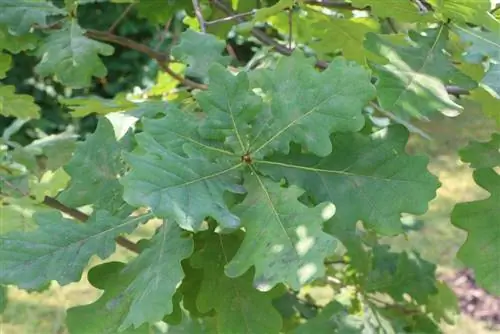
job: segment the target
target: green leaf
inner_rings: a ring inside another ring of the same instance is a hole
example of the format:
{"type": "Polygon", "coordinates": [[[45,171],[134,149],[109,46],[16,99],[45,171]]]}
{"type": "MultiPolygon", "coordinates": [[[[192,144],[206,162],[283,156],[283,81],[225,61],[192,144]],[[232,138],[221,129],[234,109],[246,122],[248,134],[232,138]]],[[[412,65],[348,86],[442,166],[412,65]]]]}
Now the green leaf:
{"type": "Polygon", "coordinates": [[[46,17],[57,15],[65,15],[66,11],[55,6],[50,2],[43,0],[0,0],[0,23],[5,25],[16,35],[27,34],[33,25],[46,26],[47,24],[46,17]]]}
{"type": "Polygon", "coordinates": [[[467,163],[470,163],[471,168],[492,168],[500,166],[500,133],[494,133],[490,141],[486,142],[472,142],[466,147],[460,151],[461,160],[467,163]]]}
{"type": "Polygon", "coordinates": [[[305,191],[297,187],[283,188],[278,184],[266,178],[254,173],[254,176],[247,176],[244,185],[248,193],[243,202],[239,204],[233,209],[234,213],[240,217],[242,224],[246,231],[245,239],[235,255],[228,264],[225,271],[229,277],[237,277],[247,272],[250,267],[255,266],[255,284],[259,290],[267,290],[282,282],[297,290],[302,286],[316,278],[324,275],[325,271],[323,262],[326,257],[334,253],[338,245],[332,237],[322,231],[322,223],[331,218],[335,212],[335,207],[328,203],[323,203],[313,208],[309,208],[297,200],[305,191]]]}
{"type": "Polygon", "coordinates": [[[124,199],[133,206],[149,206],[158,217],[175,220],[181,227],[188,230],[195,231],[199,229],[204,219],[209,216],[215,218],[222,226],[233,229],[239,226],[239,218],[232,214],[225,203],[224,192],[240,193],[244,191],[239,184],[239,173],[235,172],[243,165],[239,157],[216,163],[211,162],[194,149],[187,158],[172,152],[154,137],[154,133],[146,131],[136,136],[137,141],[139,146],[135,153],[125,155],[126,160],[131,166],[131,170],[121,181],[125,188],[124,199]]]}
{"type": "Polygon", "coordinates": [[[237,278],[228,278],[224,273],[224,268],[228,261],[234,254],[239,245],[239,239],[233,235],[227,236],[210,233],[206,239],[204,247],[193,255],[192,264],[198,268],[203,268],[204,277],[197,300],[197,306],[201,312],[215,311],[217,327],[217,333],[225,334],[242,333],[278,333],[281,328],[281,317],[272,304],[272,294],[268,292],[259,292],[252,287],[253,275],[251,271],[237,278]]]}
{"type": "Polygon", "coordinates": [[[130,233],[137,225],[143,221],[145,217],[136,217],[126,220],[122,220],[112,216],[107,211],[98,211],[84,224],[65,218],[58,212],[35,214],[35,220],[39,226],[36,230],[28,232],[12,232],[0,236],[0,265],[3,269],[0,273],[0,284],[14,284],[21,288],[30,290],[40,288],[52,280],[57,281],[61,286],[80,280],[81,275],[91,256],[96,255],[103,259],[111,255],[115,250],[115,238],[122,233],[130,233]]]}
{"type": "Polygon", "coordinates": [[[479,88],[472,90],[467,98],[474,101],[478,103],[482,109],[483,113],[487,116],[493,119],[496,123],[498,128],[500,128],[500,100],[491,95],[485,88],[479,87],[479,88]]]}
{"type": "Polygon", "coordinates": [[[3,285],[0,285],[0,315],[3,313],[7,305],[8,300],[7,287],[3,285]]]}
{"type": "Polygon", "coordinates": [[[0,53],[0,79],[2,79],[6,77],[6,74],[7,72],[11,67],[12,60],[10,54],[0,53]]]}
{"type": "Polygon", "coordinates": [[[500,99],[500,63],[496,62],[490,62],[488,72],[487,70],[486,74],[481,82],[482,85],[488,87],[488,88],[497,99],[500,99]]]}
{"type": "Polygon", "coordinates": [[[453,27],[453,31],[458,34],[462,42],[466,43],[468,47],[466,49],[465,59],[474,63],[480,63],[485,56],[489,57],[492,59],[500,62],[500,38],[496,32],[489,32],[483,31],[473,28],[465,27],[455,24],[453,27]]]}
{"type": "Polygon", "coordinates": [[[302,334],[319,333],[317,334],[330,333],[355,334],[361,333],[357,325],[347,320],[349,315],[348,310],[343,305],[336,301],[333,301],[325,306],[317,316],[302,324],[293,331],[293,334],[302,334]]]}
{"type": "Polygon", "coordinates": [[[73,117],[84,117],[90,114],[96,113],[102,115],[114,112],[124,111],[135,107],[134,103],[127,100],[125,94],[119,94],[113,99],[104,99],[100,97],[94,96],[67,98],[63,98],[59,99],[59,102],[69,107],[72,111],[71,113],[73,117]]]}
{"type": "Polygon", "coordinates": [[[496,295],[500,295],[500,283],[498,279],[500,276],[500,266],[498,266],[498,255],[500,252],[500,205],[500,176],[492,169],[479,169],[474,172],[474,179],[477,184],[491,193],[490,197],[484,200],[470,202],[457,204],[452,212],[451,219],[453,225],[468,232],[468,237],[465,243],[461,247],[457,256],[464,264],[474,270],[476,280],[479,285],[489,292],[496,295]]]}
{"type": "Polygon", "coordinates": [[[69,318],[70,324],[85,323],[94,323],[93,333],[102,333],[106,329],[109,333],[112,328],[117,332],[128,329],[141,327],[145,323],[154,323],[173,311],[172,299],[177,288],[184,276],[180,262],[191,255],[193,251],[193,240],[189,237],[183,236],[183,232],[175,223],[164,225],[152,239],[147,248],[121,270],[117,271],[112,286],[100,284],[96,287],[105,289],[104,295],[93,304],[74,308],[69,311],[69,318]]]}
{"type": "MultiPolygon", "coordinates": [[[[192,3],[184,0],[169,0],[161,2],[153,1],[141,1],[137,2],[135,6],[137,10],[138,16],[147,19],[150,23],[155,24],[165,24],[171,18],[172,18],[177,11],[186,10],[192,10],[192,3]]],[[[120,0],[120,2],[125,2],[122,0],[120,0]]]]}
{"type": "Polygon", "coordinates": [[[99,54],[106,56],[113,55],[114,49],[112,46],[87,38],[84,31],[74,19],[67,23],[59,30],[50,34],[42,45],[38,48],[38,54],[41,58],[40,63],[35,67],[35,71],[42,76],[55,75],[56,79],[63,84],[72,88],[84,88],[90,86],[92,77],[102,77],[106,76],[107,72],[106,68],[100,59],[99,54]]]}
{"type": "MultiPolygon", "coordinates": [[[[75,334],[114,334],[118,333],[118,328],[121,324],[124,316],[128,311],[129,305],[127,295],[125,295],[123,299],[117,298],[124,290],[132,277],[128,277],[127,281],[117,279],[124,268],[126,264],[118,262],[108,262],[92,268],[88,274],[88,279],[93,286],[99,289],[106,290],[99,300],[89,305],[70,308],[67,312],[66,323],[70,333],[75,334]]],[[[148,325],[143,325],[138,328],[132,328],[119,332],[123,334],[150,334],[151,330],[148,325]]]]}
{"type": "Polygon", "coordinates": [[[10,116],[15,117],[20,119],[39,118],[40,107],[34,102],[34,98],[32,96],[23,94],[15,94],[15,86],[0,85],[0,115],[9,117],[10,116]]]}
{"type": "Polygon", "coordinates": [[[43,212],[53,211],[53,210],[44,206],[30,198],[26,197],[16,198],[9,197],[4,199],[0,203],[0,217],[2,218],[2,222],[0,225],[0,235],[8,233],[12,231],[24,231],[24,232],[32,230],[37,226],[33,218],[33,213],[45,211],[43,212]]]}
{"type": "Polygon", "coordinates": [[[433,315],[433,318],[438,322],[442,320],[446,321],[449,324],[454,324],[456,319],[460,312],[460,309],[458,303],[458,299],[456,295],[452,289],[447,286],[445,282],[438,281],[436,285],[438,293],[430,296],[426,306],[426,310],[433,315]]]}
{"type": "Polygon", "coordinates": [[[252,135],[252,128],[250,124],[265,107],[261,99],[250,91],[248,78],[246,72],[241,72],[236,76],[230,73],[223,67],[219,65],[213,65],[209,72],[210,84],[208,90],[196,94],[196,99],[201,107],[207,115],[200,130],[200,134],[205,138],[222,142],[238,155],[242,156],[248,152],[252,135]]]}
{"type": "Polygon", "coordinates": [[[255,125],[256,130],[249,151],[256,157],[268,154],[275,150],[285,153],[289,152],[289,145],[291,141],[302,144],[306,150],[321,156],[325,156],[331,153],[332,148],[329,137],[332,132],[343,131],[358,131],[363,127],[364,121],[362,114],[362,109],[374,95],[374,89],[370,82],[369,73],[359,65],[338,57],[333,60],[326,70],[320,73],[313,68],[312,59],[307,59],[297,50],[292,56],[281,58],[275,70],[266,69],[259,73],[258,81],[253,85],[262,89],[270,101],[270,112],[260,113],[255,125]]]}
{"type": "Polygon", "coordinates": [[[361,64],[366,64],[366,58],[374,57],[363,47],[363,42],[367,33],[370,32],[374,33],[380,31],[380,26],[378,22],[372,18],[362,18],[340,19],[326,16],[322,16],[321,19],[313,24],[313,28],[316,36],[321,40],[317,41],[310,41],[310,45],[318,54],[322,58],[329,54],[333,54],[338,50],[342,50],[342,54],[345,58],[353,60],[361,64]],[[334,40],[330,37],[334,35],[334,40]]]}
{"type": "Polygon", "coordinates": [[[455,79],[459,76],[466,76],[458,71],[443,52],[448,38],[448,29],[442,24],[440,28],[426,30],[426,35],[421,35],[412,30],[409,35],[412,40],[411,45],[404,45],[394,44],[380,36],[369,33],[365,44],[367,49],[386,59],[390,62],[384,65],[373,64],[372,67],[378,79],[377,86],[378,99],[382,108],[400,115],[409,115],[415,117],[429,116],[438,110],[446,114],[455,115],[464,108],[452,101],[447,92],[445,86],[451,79],[455,79]]]}
{"type": "Polygon", "coordinates": [[[10,34],[7,27],[0,25],[0,51],[3,49],[15,54],[25,50],[31,50],[35,48],[37,44],[37,38],[34,34],[30,33],[17,36],[10,34]]]}
{"type": "Polygon", "coordinates": [[[68,188],[59,195],[58,199],[69,207],[80,207],[86,205],[93,204],[96,209],[105,209],[113,213],[115,213],[127,206],[123,199],[123,188],[119,181],[120,176],[124,174],[126,166],[122,158],[122,153],[131,149],[128,135],[120,141],[116,140],[113,128],[109,120],[103,117],[99,121],[96,131],[86,139],[84,143],[79,143],[71,160],[64,168],[71,178],[68,188]]]}
{"type": "Polygon", "coordinates": [[[272,6],[268,7],[261,8],[257,10],[256,10],[253,22],[265,21],[266,19],[279,13],[285,9],[293,6],[295,2],[295,0],[279,0],[277,3],[272,6]]]}
{"type": "Polygon", "coordinates": [[[427,2],[431,4],[436,13],[443,16],[443,20],[448,19],[460,23],[470,23],[485,27],[493,31],[498,31],[500,24],[489,11],[491,7],[491,0],[476,0],[472,1],[468,0],[428,0],[427,2]]]}
{"type": "Polygon", "coordinates": [[[335,229],[337,225],[349,224],[353,230],[357,221],[361,220],[381,234],[394,235],[403,231],[399,215],[404,212],[422,215],[427,209],[427,203],[435,196],[439,183],[436,178],[428,172],[426,166],[429,159],[422,157],[411,157],[405,154],[405,146],[408,139],[408,131],[402,126],[393,126],[387,129],[381,130],[368,137],[361,134],[334,134],[331,138],[332,154],[324,158],[309,155],[299,154],[299,150],[294,150],[290,156],[277,155],[265,160],[255,161],[256,169],[277,179],[286,178],[288,182],[307,190],[317,202],[329,201],[336,206],[336,212],[331,221],[327,223],[327,230],[335,229]]]}
{"type": "Polygon", "coordinates": [[[364,8],[370,5],[371,13],[374,15],[384,18],[388,17],[405,22],[419,22],[431,20],[431,13],[421,13],[415,3],[410,1],[390,0],[352,0],[353,7],[364,8]]]}
{"type": "Polygon", "coordinates": [[[201,33],[187,28],[180,36],[180,43],[172,48],[172,55],[176,58],[184,62],[188,65],[186,72],[186,75],[202,79],[207,77],[210,66],[215,63],[226,65],[230,63],[230,57],[221,55],[225,48],[225,42],[210,34],[201,33]]]}
{"type": "Polygon", "coordinates": [[[404,302],[405,294],[409,295],[420,304],[425,304],[430,296],[437,292],[435,276],[436,265],[422,259],[417,253],[411,252],[394,253],[389,251],[389,246],[378,246],[373,249],[372,271],[368,275],[364,284],[364,290],[369,293],[378,292],[388,293],[395,301],[404,302]]]}

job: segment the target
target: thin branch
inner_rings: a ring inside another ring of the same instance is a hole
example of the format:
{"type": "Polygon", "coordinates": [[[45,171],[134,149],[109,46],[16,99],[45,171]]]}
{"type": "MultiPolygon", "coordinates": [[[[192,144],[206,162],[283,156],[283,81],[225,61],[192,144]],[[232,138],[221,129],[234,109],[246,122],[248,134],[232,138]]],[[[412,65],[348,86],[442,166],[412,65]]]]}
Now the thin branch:
{"type": "Polygon", "coordinates": [[[421,13],[427,13],[428,11],[428,9],[424,3],[420,0],[412,0],[415,2],[421,13]]]}
{"type": "MultiPolygon", "coordinates": [[[[56,199],[50,196],[45,196],[42,204],[62,212],[75,219],[82,222],[86,222],[89,218],[88,215],[76,209],[67,206],[62,203],[56,199]]],[[[138,245],[124,237],[118,236],[115,240],[117,244],[133,252],[138,253],[140,252],[138,245]]],[[[1,176],[0,177],[5,184],[14,190],[18,192],[23,196],[36,200],[34,196],[27,193],[17,187],[5,178],[1,176]]]]}
{"type": "MultiPolygon", "coordinates": [[[[251,31],[251,34],[262,43],[269,46],[273,47],[277,52],[283,55],[288,56],[292,53],[290,49],[274,40],[273,38],[268,35],[263,31],[257,28],[253,28],[251,31]]],[[[219,0],[211,0],[211,3],[216,7],[228,15],[235,15],[235,13],[223,3],[219,0]]],[[[447,86],[446,89],[449,94],[457,95],[461,95],[468,94],[468,91],[458,87],[451,86],[447,86]]],[[[315,63],[315,67],[322,70],[326,69],[328,66],[328,62],[318,59],[315,63]]],[[[242,23],[246,21],[246,20],[242,18],[237,18],[238,22],[242,23]]],[[[311,1],[305,1],[306,4],[311,1]]]]}
{"type": "Polygon", "coordinates": [[[130,3],[126,8],[121,14],[110,27],[108,30],[109,33],[112,33],[120,22],[124,19],[131,9],[134,7],[135,3],[130,3]]]}
{"type": "Polygon", "coordinates": [[[223,18],[217,19],[211,21],[207,21],[206,20],[205,25],[211,25],[219,23],[221,23],[233,20],[237,20],[238,18],[242,18],[248,16],[254,15],[255,14],[255,10],[253,10],[248,12],[235,14],[236,15],[228,16],[223,18]]]}
{"type": "Polygon", "coordinates": [[[206,33],[206,27],[205,23],[201,10],[200,5],[198,0],[192,0],[193,5],[195,13],[195,15],[199,23],[201,32],[206,33]]]}
{"type": "Polygon", "coordinates": [[[183,77],[180,75],[174,72],[168,65],[168,64],[161,62],[158,61],[158,64],[163,71],[164,71],[176,80],[180,82],[182,84],[191,88],[204,90],[208,89],[208,85],[198,83],[183,77]]]}
{"type": "Polygon", "coordinates": [[[500,5],[496,5],[496,7],[491,10],[490,13],[493,14],[497,11],[500,10],[500,5]]]}

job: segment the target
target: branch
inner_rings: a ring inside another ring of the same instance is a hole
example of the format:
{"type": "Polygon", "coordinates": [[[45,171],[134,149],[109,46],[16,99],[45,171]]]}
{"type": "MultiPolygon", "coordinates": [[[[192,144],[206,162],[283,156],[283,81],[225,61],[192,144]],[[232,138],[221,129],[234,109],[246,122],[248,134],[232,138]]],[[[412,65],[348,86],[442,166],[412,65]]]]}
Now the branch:
{"type": "MultiPolygon", "coordinates": [[[[271,46],[279,53],[286,56],[291,56],[292,51],[285,46],[280,44],[271,37],[261,30],[257,28],[252,28],[251,33],[257,39],[262,43],[266,45],[271,46]]],[[[220,10],[227,14],[234,17],[235,13],[223,3],[219,0],[211,0],[211,3],[220,10]]],[[[470,93],[466,90],[458,87],[452,86],[446,86],[447,92],[453,95],[466,95],[470,93]]],[[[326,69],[328,66],[328,62],[318,59],[315,63],[315,67],[322,70],[326,69]]],[[[246,22],[245,18],[237,17],[236,20],[241,23],[246,22]]],[[[309,3],[313,2],[318,3],[318,1],[304,1],[305,3],[309,3]]],[[[331,3],[327,1],[321,3],[331,3]]]]}
{"type": "Polygon", "coordinates": [[[225,22],[238,19],[238,18],[242,18],[248,16],[253,15],[255,14],[255,10],[254,10],[247,12],[243,13],[239,13],[234,15],[221,18],[210,21],[205,22],[206,25],[211,25],[213,24],[225,22]]]}
{"type": "Polygon", "coordinates": [[[169,68],[168,64],[169,58],[167,54],[159,52],[145,45],[124,37],[112,34],[112,33],[88,29],[85,34],[87,37],[102,41],[110,42],[116,44],[138,51],[147,55],[152,59],[156,60],[162,70],[184,85],[192,88],[203,89],[207,89],[206,85],[197,83],[181,76],[169,68]]]}
{"type": "MultiPolygon", "coordinates": [[[[76,209],[67,206],[60,202],[56,199],[50,196],[45,196],[42,204],[62,212],[73,218],[82,222],[88,221],[89,217],[88,215],[76,209]]],[[[138,253],[140,252],[138,245],[124,237],[120,236],[115,239],[117,244],[133,252],[138,253]]],[[[23,191],[14,185],[9,181],[2,176],[0,176],[4,183],[5,184],[22,195],[31,199],[36,200],[36,198],[32,195],[23,191]]]]}
{"type": "Polygon", "coordinates": [[[306,0],[302,1],[307,5],[321,6],[321,7],[337,9],[354,10],[363,10],[368,8],[369,7],[361,8],[357,8],[352,5],[352,4],[348,3],[335,1],[327,0],[306,0]]]}
{"type": "Polygon", "coordinates": [[[200,26],[200,30],[202,33],[206,33],[206,27],[205,23],[201,10],[200,5],[198,0],[192,0],[193,5],[195,13],[195,15],[198,21],[200,26]]]}

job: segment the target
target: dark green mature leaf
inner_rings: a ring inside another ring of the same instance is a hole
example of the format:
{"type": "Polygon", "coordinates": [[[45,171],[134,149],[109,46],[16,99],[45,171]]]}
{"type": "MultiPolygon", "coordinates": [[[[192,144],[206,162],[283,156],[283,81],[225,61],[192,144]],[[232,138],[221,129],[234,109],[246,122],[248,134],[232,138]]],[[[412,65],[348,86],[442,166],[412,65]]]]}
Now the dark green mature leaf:
{"type": "Polygon", "coordinates": [[[457,204],[452,212],[451,219],[453,225],[468,232],[468,237],[466,241],[459,250],[457,257],[466,265],[474,270],[476,280],[478,284],[491,293],[500,295],[500,282],[497,277],[500,277],[500,270],[498,254],[500,254],[500,204],[500,175],[492,169],[487,168],[483,168],[475,171],[473,175],[476,183],[481,187],[487,190],[492,195],[488,198],[483,200],[457,204]]]}
{"type": "Polygon", "coordinates": [[[259,292],[252,287],[253,275],[251,271],[237,278],[228,278],[224,273],[224,268],[239,246],[239,240],[234,235],[229,236],[210,233],[203,248],[193,255],[192,264],[198,268],[203,268],[204,277],[197,300],[197,306],[201,312],[207,312],[214,309],[216,314],[217,332],[223,334],[239,333],[243,334],[258,333],[278,333],[281,328],[281,317],[272,304],[272,294],[268,292],[259,292]]]}
{"type": "Polygon", "coordinates": [[[271,113],[260,113],[255,126],[258,132],[254,134],[249,151],[256,156],[262,156],[276,150],[287,154],[291,141],[303,145],[306,150],[321,156],[325,156],[331,153],[332,149],[329,137],[332,132],[343,131],[357,131],[361,129],[364,123],[364,118],[361,113],[362,109],[374,95],[374,89],[370,82],[369,73],[359,65],[339,57],[335,58],[324,72],[320,73],[313,68],[312,59],[307,59],[297,50],[292,56],[281,58],[275,70],[266,69],[260,73],[259,80],[255,85],[261,88],[270,100],[271,113]]]}
{"type": "Polygon", "coordinates": [[[32,96],[23,94],[15,94],[15,86],[1,85],[0,83],[0,115],[16,117],[20,119],[39,118],[39,113],[40,107],[34,103],[34,99],[32,96]]]}
{"type": "Polygon", "coordinates": [[[245,192],[239,184],[239,174],[236,170],[241,168],[243,164],[238,157],[218,163],[211,162],[197,152],[193,151],[186,157],[173,153],[156,140],[154,136],[146,131],[136,136],[139,146],[138,150],[134,153],[125,155],[126,161],[131,165],[132,169],[121,181],[125,188],[124,199],[130,204],[136,206],[149,206],[158,217],[174,219],[182,228],[193,231],[198,230],[206,216],[214,217],[222,226],[233,229],[239,226],[239,218],[231,213],[224,201],[224,192],[240,193],[245,192]]]}
{"type": "Polygon", "coordinates": [[[67,23],[59,30],[50,34],[42,45],[38,48],[38,54],[41,58],[40,63],[35,67],[35,71],[42,76],[55,75],[56,79],[63,84],[72,88],[82,88],[90,86],[92,77],[104,77],[107,73],[106,68],[98,56],[101,55],[108,56],[114,53],[114,48],[110,45],[87,38],[84,34],[85,32],[74,19],[67,23]]]}
{"type": "Polygon", "coordinates": [[[172,55],[176,58],[185,62],[188,66],[186,73],[187,75],[203,79],[207,77],[210,66],[216,63],[227,65],[230,61],[230,57],[221,55],[221,54],[225,48],[225,42],[212,35],[198,32],[188,29],[181,34],[180,39],[180,43],[172,48],[172,55]]]}
{"type": "MultiPolygon", "coordinates": [[[[124,290],[131,278],[125,281],[123,278],[118,282],[117,279],[124,268],[126,264],[118,262],[109,262],[97,266],[91,269],[88,274],[89,281],[95,287],[101,289],[105,289],[105,292],[98,301],[90,305],[71,308],[67,311],[66,323],[70,333],[75,334],[116,334],[125,314],[128,312],[129,303],[116,299],[124,290]]],[[[137,328],[130,328],[119,333],[128,334],[151,334],[150,326],[145,324],[137,328]]]]}
{"type": "Polygon", "coordinates": [[[471,168],[491,168],[495,167],[500,166],[500,133],[496,133],[492,135],[491,140],[487,142],[472,142],[466,147],[460,151],[461,160],[467,163],[470,163],[471,168]]]}
{"type": "Polygon", "coordinates": [[[96,255],[103,259],[111,255],[115,249],[115,238],[122,233],[130,233],[139,224],[144,221],[144,217],[136,217],[124,220],[111,216],[107,211],[96,211],[84,225],[65,218],[58,212],[52,212],[36,214],[35,219],[38,225],[38,229],[28,232],[14,232],[0,235],[0,266],[2,270],[0,274],[0,284],[14,284],[24,289],[37,289],[54,280],[63,285],[78,281],[91,256],[96,255]]]}
{"type": "Polygon", "coordinates": [[[437,111],[447,114],[456,115],[464,108],[452,101],[446,90],[445,85],[453,78],[459,78],[472,84],[471,80],[454,67],[443,51],[446,45],[448,37],[448,29],[443,24],[437,29],[426,30],[426,36],[410,30],[411,45],[394,44],[380,36],[373,34],[368,34],[365,43],[365,48],[385,58],[390,62],[384,65],[373,64],[372,67],[378,79],[376,86],[379,100],[381,107],[400,115],[408,115],[418,117],[431,115],[437,111]]]}
{"type": "Polygon", "coordinates": [[[66,11],[53,5],[53,3],[45,0],[0,0],[0,24],[6,25],[15,35],[20,35],[28,32],[33,25],[46,26],[46,20],[48,16],[58,15],[62,15],[66,14],[66,11]]]}
{"type": "Polygon", "coordinates": [[[236,77],[221,66],[213,65],[209,72],[210,84],[208,90],[197,94],[196,98],[199,104],[207,115],[201,128],[200,132],[203,137],[223,142],[234,152],[241,157],[248,152],[252,136],[252,128],[250,124],[265,107],[261,99],[250,91],[248,78],[246,72],[240,72],[236,77]]]}
{"type": "Polygon", "coordinates": [[[424,260],[416,253],[406,253],[408,252],[396,253],[390,252],[388,246],[379,246],[373,249],[373,255],[372,270],[368,275],[364,284],[364,290],[367,292],[383,292],[389,294],[395,301],[404,302],[404,295],[407,294],[420,304],[425,304],[430,296],[438,291],[435,285],[435,275],[436,265],[424,260]]]}
{"type": "Polygon", "coordinates": [[[7,305],[8,300],[7,287],[3,285],[0,285],[0,314],[2,314],[5,309],[7,305]]]}
{"type": "Polygon", "coordinates": [[[368,137],[360,134],[334,134],[331,138],[332,154],[322,159],[311,155],[300,155],[297,149],[289,156],[276,155],[266,160],[259,160],[255,162],[258,170],[277,179],[284,177],[291,183],[307,190],[317,202],[328,201],[336,205],[336,212],[327,229],[334,228],[338,224],[350,224],[353,230],[356,221],[361,220],[381,234],[394,235],[403,231],[399,216],[403,212],[422,214],[427,210],[427,204],[434,196],[439,184],[436,178],[427,171],[426,166],[428,159],[421,157],[410,157],[403,152],[408,138],[408,130],[399,126],[393,126],[387,129],[381,130],[368,137]]]}
{"type": "Polygon", "coordinates": [[[31,50],[35,48],[37,44],[37,37],[33,34],[29,33],[18,36],[10,34],[6,26],[0,25],[0,50],[6,50],[12,53],[18,53],[25,50],[31,50]]]}
{"type": "Polygon", "coordinates": [[[126,203],[122,200],[123,188],[119,181],[120,176],[125,172],[126,166],[122,158],[122,152],[130,150],[130,136],[127,136],[118,141],[115,137],[113,127],[108,119],[102,117],[99,122],[95,133],[88,137],[85,142],[79,144],[71,160],[64,168],[67,173],[72,177],[68,187],[59,195],[58,199],[65,204],[71,207],[80,207],[86,205],[93,204],[95,208],[101,209],[105,209],[112,213],[115,213],[122,209],[126,208],[126,203]]]}
{"type": "Polygon", "coordinates": [[[105,290],[104,295],[93,304],[74,308],[69,311],[70,324],[85,323],[93,324],[94,333],[101,333],[105,330],[109,331],[113,329],[117,332],[134,328],[141,328],[144,323],[154,323],[173,311],[172,298],[184,275],[180,262],[191,255],[193,248],[192,238],[183,236],[183,231],[174,223],[164,225],[152,239],[147,248],[136,258],[123,268],[116,271],[112,286],[103,283],[95,286],[105,290]]]}
{"type": "Polygon", "coordinates": [[[335,239],[322,231],[322,223],[331,218],[335,212],[335,207],[329,203],[323,203],[313,208],[309,208],[297,200],[305,191],[297,187],[283,188],[277,183],[255,173],[246,178],[244,185],[248,193],[243,202],[237,205],[233,210],[240,218],[246,233],[245,239],[235,255],[227,266],[225,271],[228,276],[233,277],[240,276],[253,266],[255,267],[255,284],[261,290],[268,290],[282,281],[296,291],[301,287],[315,278],[323,276],[325,272],[323,262],[326,257],[334,253],[337,246],[335,239]]]}

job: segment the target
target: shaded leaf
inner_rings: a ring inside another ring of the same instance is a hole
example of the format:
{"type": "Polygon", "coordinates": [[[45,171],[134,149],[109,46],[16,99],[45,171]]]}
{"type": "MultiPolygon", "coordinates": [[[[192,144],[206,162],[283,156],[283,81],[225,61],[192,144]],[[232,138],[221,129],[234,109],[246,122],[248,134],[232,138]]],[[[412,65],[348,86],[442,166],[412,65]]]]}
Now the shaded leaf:
{"type": "Polygon", "coordinates": [[[22,119],[39,118],[40,107],[34,102],[34,98],[32,96],[23,94],[15,94],[15,86],[0,85],[0,115],[6,116],[10,116],[22,119]]]}
{"type": "Polygon", "coordinates": [[[8,71],[11,67],[11,65],[12,61],[11,56],[5,53],[0,53],[0,79],[2,79],[6,77],[7,70],[8,71]]]}
{"type": "Polygon", "coordinates": [[[494,133],[490,141],[486,142],[471,142],[467,147],[463,148],[460,152],[461,160],[467,163],[470,163],[471,168],[492,168],[500,166],[500,133],[494,133]]]}
{"type": "Polygon", "coordinates": [[[15,54],[25,50],[31,50],[35,48],[37,44],[37,38],[34,33],[29,33],[21,35],[12,35],[8,30],[7,26],[0,25],[0,50],[6,50],[10,52],[15,54]]]}
{"type": "Polygon", "coordinates": [[[84,34],[85,32],[74,19],[67,23],[59,30],[50,34],[39,48],[37,52],[41,59],[40,63],[35,67],[35,71],[42,76],[54,75],[58,81],[67,86],[73,88],[82,88],[90,86],[92,77],[104,77],[107,73],[106,68],[98,56],[101,55],[108,56],[113,54],[114,50],[113,46],[87,38],[84,34]]]}

